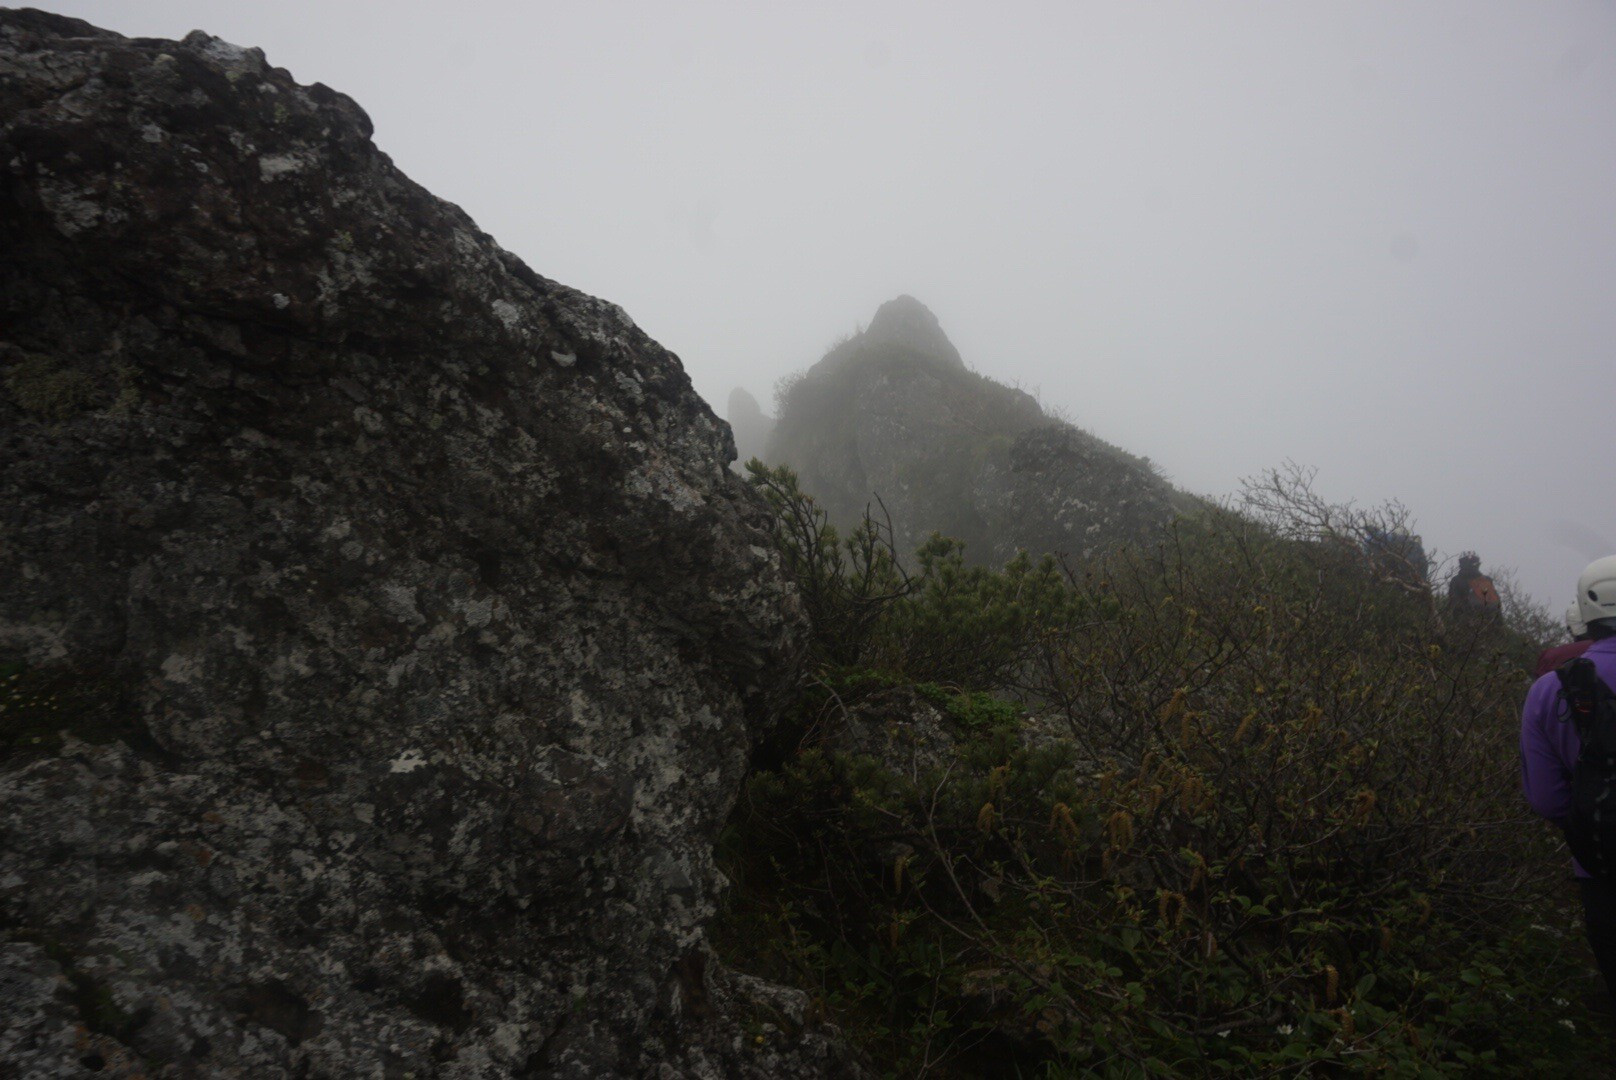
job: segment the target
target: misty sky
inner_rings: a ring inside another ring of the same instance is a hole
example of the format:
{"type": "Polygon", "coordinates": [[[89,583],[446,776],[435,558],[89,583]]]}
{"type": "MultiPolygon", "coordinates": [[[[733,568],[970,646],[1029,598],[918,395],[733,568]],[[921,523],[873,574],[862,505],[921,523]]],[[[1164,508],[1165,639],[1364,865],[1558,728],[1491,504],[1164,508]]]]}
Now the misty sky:
{"type": "Polygon", "coordinates": [[[1485,2],[908,4],[612,3],[63,1],[38,4],[131,35],[177,37],[196,27],[267,52],[270,62],[352,95],[373,117],[378,145],[418,182],[459,205],[540,273],[613,300],[682,358],[699,391],[722,413],[731,386],[745,385],[769,408],[773,385],[902,291],[927,302],[973,368],[1030,390],[1095,433],[1158,462],[1179,486],[1214,496],[1285,458],[1316,467],[1323,495],[1409,504],[1428,543],[1518,568],[1522,585],[1559,613],[1584,563],[1616,547],[1616,2],[1485,2]]]}

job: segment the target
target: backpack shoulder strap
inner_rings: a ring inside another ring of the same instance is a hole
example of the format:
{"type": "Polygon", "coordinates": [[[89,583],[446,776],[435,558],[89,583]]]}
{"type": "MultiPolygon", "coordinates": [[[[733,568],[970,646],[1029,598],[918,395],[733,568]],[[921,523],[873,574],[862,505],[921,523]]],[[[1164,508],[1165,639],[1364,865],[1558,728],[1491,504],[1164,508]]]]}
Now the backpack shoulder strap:
{"type": "Polygon", "coordinates": [[[1574,657],[1554,671],[1560,684],[1559,698],[1566,704],[1570,719],[1574,722],[1585,752],[1612,752],[1616,746],[1605,746],[1616,739],[1616,731],[1609,730],[1616,721],[1616,695],[1600,678],[1593,662],[1585,657],[1574,657]]]}

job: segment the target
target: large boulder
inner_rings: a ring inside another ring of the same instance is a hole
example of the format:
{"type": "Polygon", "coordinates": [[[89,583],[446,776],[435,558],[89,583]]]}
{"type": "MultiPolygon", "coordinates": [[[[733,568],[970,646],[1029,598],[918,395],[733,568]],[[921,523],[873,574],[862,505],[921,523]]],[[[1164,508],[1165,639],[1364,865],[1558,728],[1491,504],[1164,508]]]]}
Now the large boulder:
{"type": "Polygon", "coordinates": [[[768,516],[729,469],[730,433],[694,392],[679,362],[612,306],[541,277],[392,166],[356,103],[323,85],[303,86],[250,50],[196,32],[181,42],[126,38],[38,11],[0,11],[0,806],[0,1073],[11,1075],[405,1077],[820,1075],[837,1071],[835,1043],[793,1025],[742,1039],[772,994],[714,969],[702,932],[722,883],[710,855],[776,688],[795,663],[803,620],[766,535],[768,516]]]}

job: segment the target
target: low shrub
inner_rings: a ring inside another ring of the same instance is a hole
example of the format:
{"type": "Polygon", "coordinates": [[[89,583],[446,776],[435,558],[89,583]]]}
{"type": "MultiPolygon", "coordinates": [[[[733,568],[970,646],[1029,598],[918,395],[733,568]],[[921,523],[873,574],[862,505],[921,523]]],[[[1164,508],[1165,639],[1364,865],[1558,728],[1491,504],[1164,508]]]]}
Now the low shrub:
{"type": "Polygon", "coordinates": [[[936,539],[905,578],[873,533],[838,540],[782,472],[754,474],[782,510],[782,546],[815,604],[815,664],[791,708],[803,737],[795,752],[753,777],[720,850],[733,889],[716,936],[729,962],[808,988],[889,1075],[1068,1076],[1599,1074],[1612,1050],[1581,1003],[1593,986],[1559,841],[1529,820],[1517,790],[1516,721],[1529,645],[1497,622],[1447,621],[1426,594],[1377,579],[1351,547],[1304,540],[1225,508],[1180,521],[1155,549],[1122,551],[1079,572],[1023,558],[1003,570],[967,569],[936,539]],[[826,718],[851,717],[898,684],[938,706],[956,750],[949,761],[921,773],[838,747],[826,718]],[[839,634],[856,625],[856,648],[839,634]]]}

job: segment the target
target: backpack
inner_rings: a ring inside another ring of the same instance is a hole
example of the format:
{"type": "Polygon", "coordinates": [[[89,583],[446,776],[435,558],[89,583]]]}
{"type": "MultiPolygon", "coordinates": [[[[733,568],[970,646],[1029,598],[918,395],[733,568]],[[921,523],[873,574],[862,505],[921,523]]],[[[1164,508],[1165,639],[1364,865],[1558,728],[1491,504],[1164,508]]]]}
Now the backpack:
{"type": "Polygon", "coordinates": [[[1576,729],[1580,742],[1579,755],[1572,772],[1572,808],[1565,827],[1567,842],[1575,859],[1594,879],[1616,879],[1616,694],[1599,677],[1593,662],[1581,656],[1568,661],[1555,670],[1561,686],[1560,696],[1576,729]]]}
{"type": "Polygon", "coordinates": [[[1500,599],[1492,579],[1485,575],[1478,575],[1470,580],[1469,585],[1471,593],[1471,605],[1485,609],[1494,609],[1500,607],[1500,599]]]}

